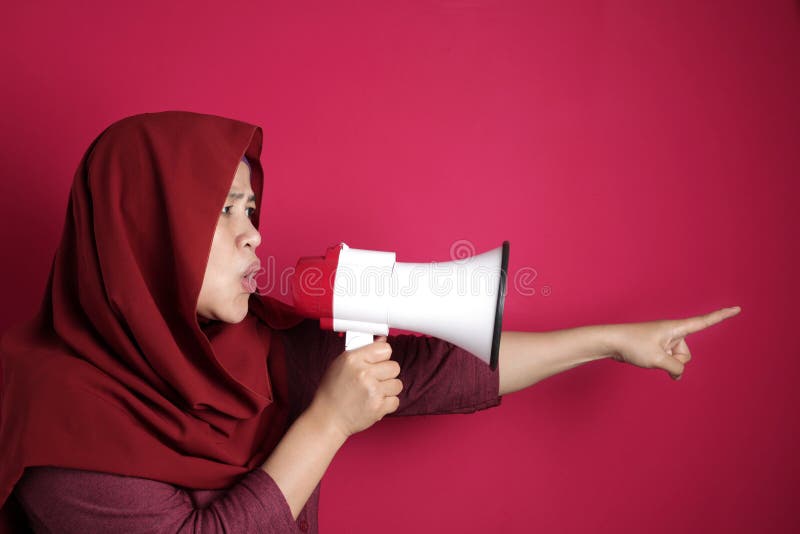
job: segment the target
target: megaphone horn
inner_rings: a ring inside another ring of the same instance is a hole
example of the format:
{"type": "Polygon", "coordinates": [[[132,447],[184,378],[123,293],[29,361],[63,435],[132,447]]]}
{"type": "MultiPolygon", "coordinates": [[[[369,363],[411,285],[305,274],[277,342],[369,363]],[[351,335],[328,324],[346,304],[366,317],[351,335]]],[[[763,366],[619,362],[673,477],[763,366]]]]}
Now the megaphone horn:
{"type": "Polygon", "coordinates": [[[395,253],[351,248],[343,242],[329,247],[323,257],[303,257],[298,260],[292,282],[293,300],[298,311],[309,317],[320,318],[320,327],[346,333],[345,350],[351,350],[372,342],[374,335],[387,335],[390,327],[419,332],[448,341],[470,352],[488,364],[493,371],[497,368],[504,302],[507,286],[509,242],[505,240],[500,247],[472,257],[445,262],[419,263],[396,262],[395,253]]]}

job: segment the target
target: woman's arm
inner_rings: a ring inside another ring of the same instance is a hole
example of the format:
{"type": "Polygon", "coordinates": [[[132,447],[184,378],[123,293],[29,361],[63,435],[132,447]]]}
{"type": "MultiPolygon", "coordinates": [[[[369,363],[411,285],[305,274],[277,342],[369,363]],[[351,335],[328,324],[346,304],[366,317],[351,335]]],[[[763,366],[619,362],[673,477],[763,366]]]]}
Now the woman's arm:
{"type": "Polygon", "coordinates": [[[656,368],[664,370],[675,380],[679,380],[691,356],[685,337],[736,315],[742,310],[739,306],[733,306],[698,316],[681,319],[622,324],[585,326],[542,333],[530,332],[502,332],[498,366],[500,374],[500,395],[523,389],[548,377],[590,361],[611,357],[616,360],[644,368],[656,368]]]}
{"type": "Polygon", "coordinates": [[[287,374],[290,380],[290,417],[298,405],[313,394],[312,401],[291,425],[262,467],[281,489],[294,517],[298,516],[316,488],[334,456],[349,436],[368,428],[388,413],[396,410],[397,396],[403,385],[393,379],[399,372],[398,366],[389,361],[391,347],[381,339],[358,349],[346,351],[336,343],[329,346],[319,328],[310,336],[297,335],[314,325],[307,321],[284,333],[283,339],[290,370],[287,374]],[[305,373],[301,364],[316,360],[318,371],[305,373]],[[307,356],[295,358],[298,352],[307,356]]]}
{"type": "Polygon", "coordinates": [[[155,532],[195,533],[240,532],[303,532],[296,520],[335,454],[345,441],[334,427],[318,416],[313,404],[290,427],[262,467],[249,472],[238,482],[204,508],[197,508],[187,490],[164,482],[144,478],[58,467],[29,467],[13,491],[36,531],[57,532],[155,532]]]}
{"type": "Polygon", "coordinates": [[[534,384],[546,378],[588,362],[605,358],[613,355],[612,340],[612,330],[615,325],[593,325],[547,332],[531,332],[503,331],[501,335],[498,366],[500,383],[500,395],[518,391],[534,384]]]}
{"type": "Polygon", "coordinates": [[[291,510],[293,518],[297,517],[324,474],[333,458],[347,439],[318,409],[318,405],[312,403],[310,407],[297,418],[262,466],[263,470],[268,473],[281,490],[291,510]]]}
{"type": "Polygon", "coordinates": [[[249,532],[272,533],[302,532],[292,515],[280,490],[268,474],[258,469],[249,472],[238,482],[204,508],[197,508],[187,490],[161,481],[86,470],[47,466],[27,467],[25,473],[14,489],[14,494],[24,510],[33,531],[57,533],[118,532],[126,533],[155,532],[190,534],[203,533],[249,532]]]}
{"type": "Polygon", "coordinates": [[[398,409],[386,417],[425,415],[466,414],[499,406],[502,400],[499,394],[499,373],[473,354],[445,340],[427,335],[401,334],[386,337],[393,350],[391,358],[400,364],[400,378],[404,387],[399,396],[400,401],[398,409]]]}

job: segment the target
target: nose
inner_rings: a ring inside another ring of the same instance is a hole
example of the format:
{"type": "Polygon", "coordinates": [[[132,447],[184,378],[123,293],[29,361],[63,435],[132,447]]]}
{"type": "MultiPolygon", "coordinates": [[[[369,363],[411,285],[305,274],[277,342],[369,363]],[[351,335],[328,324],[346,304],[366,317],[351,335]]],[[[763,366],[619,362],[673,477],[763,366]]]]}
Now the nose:
{"type": "Polygon", "coordinates": [[[254,252],[261,242],[261,236],[258,230],[249,222],[246,229],[238,237],[238,246],[240,247],[249,246],[254,252]]]}

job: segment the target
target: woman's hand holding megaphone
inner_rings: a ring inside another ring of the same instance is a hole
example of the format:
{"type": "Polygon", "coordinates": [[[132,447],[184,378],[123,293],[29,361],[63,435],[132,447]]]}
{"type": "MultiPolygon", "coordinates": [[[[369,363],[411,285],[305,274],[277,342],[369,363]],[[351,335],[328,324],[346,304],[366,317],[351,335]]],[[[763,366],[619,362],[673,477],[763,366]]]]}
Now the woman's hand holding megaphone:
{"type": "Polygon", "coordinates": [[[389,413],[394,412],[399,406],[399,394],[404,386],[397,377],[400,371],[399,363],[390,359],[392,350],[385,336],[378,336],[373,342],[357,349],[344,352],[334,359],[326,370],[320,385],[312,402],[312,408],[320,413],[346,438],[369,427],[389,413]]]}

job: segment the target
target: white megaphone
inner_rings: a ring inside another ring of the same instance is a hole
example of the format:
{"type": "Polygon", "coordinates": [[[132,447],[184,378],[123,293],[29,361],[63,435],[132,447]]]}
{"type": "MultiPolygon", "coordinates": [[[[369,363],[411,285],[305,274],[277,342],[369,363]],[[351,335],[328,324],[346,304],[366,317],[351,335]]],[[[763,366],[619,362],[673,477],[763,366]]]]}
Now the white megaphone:
{"type": "Polygon", "coordinates": [[[497,368],[504,302],[506,292],[509,242],[505,240],[501,246],[476,256],[447,262],[419,263],[396,263],[395,253],[351,248],[343,242],[328,248],[324,257],[303,257],[298,260],[291,284],[295,308],[303,315],[319,319],[321,328],[346,333],[345,350],[352,350],[374,341],[374,335],[387,335],[390,327],[423,333],[448,341],[475,355],[489,365],[493,371],[497,368]]]}

